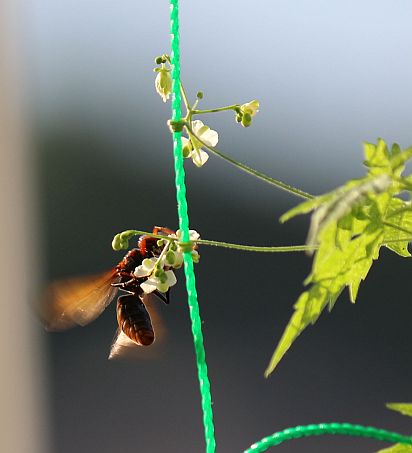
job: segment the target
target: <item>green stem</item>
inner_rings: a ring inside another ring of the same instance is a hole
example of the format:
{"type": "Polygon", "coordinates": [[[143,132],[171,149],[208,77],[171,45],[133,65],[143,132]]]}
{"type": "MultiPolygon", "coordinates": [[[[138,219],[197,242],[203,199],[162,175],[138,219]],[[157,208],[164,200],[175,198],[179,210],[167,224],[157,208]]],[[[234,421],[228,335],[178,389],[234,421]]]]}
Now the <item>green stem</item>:
{"type": "Polygon", "coordinates": [[[212,109],[192,110],[192,114],[204,114],[209,113],[220,112],[230,110],[234,110],[241,106],[238,104],[234,104],[232,105],[223,107],[212,109]]]}
{"type": "MultiPolygon", "coordinates": [[[[245,245],[223,242],[210,240],[196,239],[198,240],[189,241],[196,244],[212,246],[254,252],[262,252],[266,253],[271,252],[275,253],[278,252],[299,252],[317,249],[316,247],[304,245],[288,246],[259,246],[245,245]]],[[[174,241],[174,239],[168,236],[148,232],[140,230],[128,230],[119,234],[122,236],[122,234],[127,234],[127,240],[130,240],[134,236],[140,236],[144,235],[160,239],[165,239],[168,241],[174,241]]]]}
{"type": "MultiPolygon", "coordinates": [[[[245,251],[264,253],[286,253],[301,252],[317,250],[317,246],[300,245],[282,246],[262,246],[246,245],[203,239],[198,239],[190,242],[200,245],[219,247],[245,251]]],[[[144,235],[160,239],[164,239],[171,242],[177,240],[174,240],[168,236],[153,233],[140,230],[127,230],[128,240],[129,240],[134,236],[140,236],[144,235]]],[[[388,222],[383,222],[386,226],[397,229],[410,235],[409,237],[388,240],[382,243],[382,245],[406,241],[412,242],[412,232],[397,226],[388,222]]],[[[121,236],[124,233],[120,233],[121,236]]]]}
{"type": "Polygon", "coordinates": [[[189,114],[191,113],[191,109],[185,89],[182,83],[180,83],[180,88],[182,95],[183,99],[187,112],[187,114],[189,114]]]}
{"type": "Polygon", "coordinates": [[[199,240],[201,239],[192,241],[193,242],[200,245],[206,245],[227,248],[246,251],[255,252],[272,253],[281,252],[297,252],[308,251],[317,249],[317,247],[309,246],[305,245],[289,246],[253,246],[236,244],[216,241],[206,240],[199,240]]]}
{"type": "Polygon", "coordinates": [[[211,152],[221,158],[225,160],[238,168],[248,173],[253,175],[262,180],[283,190],[305,199],[313,199],[314,196],[301,190],[280,181],[270,177],[252,168],[245,165],[226,155],[220,151],[215,148],[208,145],[197,136],[193,131],[190,125],[186,125],[186,127],[191,135],[192,135],[206,148],[211,152]]]}
{"type": "Polygon", "coordinates": [[[154,275],[155,273],[159,268],[162,260],[164,256],[165,256],[169,249],[171,244],[173,241],[170,237],[167,242],[157,260],[155,265],[152,270],[151,275],[154,275]]]}
{"type": "MultiPolygon", "coordinates": [[[[183,99],[187,112],[187,114],[191,113],[191,108],[190,104],[188,100],[188,96],[187,95],[184,87],[182,83],[180,81],[180,89],[183,99]]],[[[171,60],[169,55],[165,54],[164,55],[164,56],[170,65],[172,66],[171,60]]]]}

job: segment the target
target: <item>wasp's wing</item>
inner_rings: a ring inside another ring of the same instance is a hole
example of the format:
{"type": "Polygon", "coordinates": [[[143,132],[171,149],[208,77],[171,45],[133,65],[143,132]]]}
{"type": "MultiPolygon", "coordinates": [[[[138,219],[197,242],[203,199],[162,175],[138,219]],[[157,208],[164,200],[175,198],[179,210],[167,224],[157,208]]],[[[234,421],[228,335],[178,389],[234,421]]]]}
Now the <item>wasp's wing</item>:
{"type": "Polygon", "coordinates": [[[119,328],[118,328],[112,345],[110,351],[108,358],[109,359],[117,358],[128,353],[129,352],[133,352],[133,348],[138,348],[139,345],[133,341],[119,328]]]}
{"type": "Polygon", "coordinates": [[[89,323],[98,317],[110,303],[116,295],[118,289],[110,284],[117,282],[118,278],[113,270],[102,275],[90,277],[66,280],[53,283],[47,288],[44,304],[41,308],[41,317],[44,319],[47,330],[64,330],[77,325],[83,326],[89,323]]]}
{"type": "Polygon", "coordinates": [[[151,345],[150,348],[141,346],[133,341],[122,331],[120,327],[117,329],[110,351],[108,359],[127,358],[155,358],[160,357],[163,349],[162,345],[166,332],[165,328],[161,320],[157,310],[154,306],[156,298],[151,294],[144,294],[139,296],[148,311],[155,330],[155,340],[154,345],[151,345]]]}

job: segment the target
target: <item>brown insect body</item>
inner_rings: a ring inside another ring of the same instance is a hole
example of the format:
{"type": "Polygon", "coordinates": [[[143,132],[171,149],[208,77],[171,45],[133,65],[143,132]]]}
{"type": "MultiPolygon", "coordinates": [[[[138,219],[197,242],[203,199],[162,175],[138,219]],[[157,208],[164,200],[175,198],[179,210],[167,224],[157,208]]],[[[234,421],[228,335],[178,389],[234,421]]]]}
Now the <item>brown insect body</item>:
{"type": "Polygon", "coordinates": [[[119,327],[127,337],[137,344],[140,345],[147,346],[152,344],[155,338],[155,336],[150,316],[142,300],[143,297],[130,294],[121,296],[118,298],[116,310],[118,323],[119,327]]]}
{"type": "MultiPolygon", "coordinates": [[[[156,290],[150,294],[145,294],[139,285],[149,277],[138,277],[134,275],[135,268],[142,264],[143,260],[161,254],[162,247],[157,245],[158,239],[148,236],[141,236],[138,243],[138,247],[129,251],[114,269],[96,277],[69,280],[51,284],[47,292],[46,303],[42,310],[42,315],[49,330],[63,330],[78,325],[83,326],[91,322],[99,316],[115,297],[119,289],[127,293],[118,298],[116,311],[118,324],[118,329],[116,337],[112,345],[109,358],[117,356],[123,352],[124,347],[137,346],[147,346],[153,343],[155,336],[150,315],[146,307],[155,296],[167,304],[169,303],[169,290],[165,295],[156,290]]],[[[155,227],[152,233],[171,234],[175,232],[166,228],[155,227]]]]}

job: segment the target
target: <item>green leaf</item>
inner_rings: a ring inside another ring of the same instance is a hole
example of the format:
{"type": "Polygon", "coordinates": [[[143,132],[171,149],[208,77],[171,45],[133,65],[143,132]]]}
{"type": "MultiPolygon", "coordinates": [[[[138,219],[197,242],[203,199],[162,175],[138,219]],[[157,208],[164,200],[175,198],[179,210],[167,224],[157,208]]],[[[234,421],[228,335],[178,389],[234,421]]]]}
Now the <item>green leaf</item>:
{"type": "Polygon", "coordinates": [[[406,416],[412,417],[412,403],[387,403],[386,406],[387,408],[398,412],[406,416]]]}
{"type": "Polygon", "coordinates": [[[308,325],[314,324],[327,306],[331,310],[342,291],[348,287],[351,303],[356,301],[361,282],[365,279],[373,263],[379,256],[380,247],[384,245],[396,253],[404,257],[409,257],[408,243],[412,236],[412,204],[397,197],[400,192],[412,186],[412,177],[401,177],[405,164],[412,156],[412,147],[402,151],[396,143],[389,151],[385,142],[379,138],[377,145],[367,143],[364,145],[365,161],[368,171],[366,177],[350,181],[335,190],[300,204],[283,215],[280,221],[285,221],[296,215],[313,211],[307,242],[310,245],[318,244],[310,274],[304,283],[311,286],[301,294],[294,306],[294,312],[273,354],[265,373],[266,378],[273,371],[293,343],[308,325]]]}
{"type": "Polygon", "coordinates": [[[409,203],[397,198],[393,198],[388,208],[386,215],[385,228],[383,241],[386,247],[403,257],[410,257],[411,255],[408,249],[409,242],[412,238],[412,207],[409,203]],[[405,238],[404,242],[401,238],[405,238]]]}
{"type": "MultiPolygon", "coordinates": [[[[412,417],[412,403],[386,403],[386,407],[392,410],[399,412],[404,415],[412,417]]],[[[412,453],[412,445],[399,444],[394,445],[375,453],[412,453]]]]}
{"type": "Polygon", "coordinates": [[[264,374],[266,378],[271,374],[291,345],[309,323],[314,323],[318,318],[320,314],[328,303],[328,291],[320,286],[313,286],[309,291],[303,292],[294,306],[295,311],[287,326],[264,374]]]}
{"type": "Polygon", "coordinates": [[[283,223],[296,216],[296,215],[305,214],[310,212],[318,207],[323,203],[327,201],[334,196],[334,192],[320,196],[306,201],[296,206],[284,214],[280,218],[280,222],[283,223]]]}
{"type": "Polygon", "coordinates": [[[391,156],[388,150],[386,143],[382,139],[378,139],[377,145],[369,143],[364,143],[364,152],[365,158],[364,165],[369,168],[369,173],[376,175],[380,174],[385,173],[387,174],[390,167],[390,158],[391,156]]]}
{"type": "Polygon", "coordinates": [[[275,351],[265,372],[265,377],[269,376],[296,339],[309,324],[314,324],[327,306],[331,309],[342,291],[347,285],[350,289],[351,299],[355,301],[360,283],[366,276],[372,264],[373,260],[377,258],[383,233],[383,227],[379,228],[372,223],[367,226],[363,234],[353,239],[348,235],[347,230],[341,230],[335,222],[324,229],[320,237],[320,246],[315,257],[312,272],[305,283],[312,283],[311,288],[307,291],[303,292],[294,306],[295,311],[290,320],[275,351]],[[340,247],[336,247],[335,238],[341,234],[340,247]]]}
{"type": "Polygon", "coordinates": [[[400,444],[396,444],[391,447],[383,449],[384,450],[380,450],[376,453],[411,453],[412,451],[412,445],[400,444]]]}
{"type": "Polygon", "coordinates": [[[403,151],[400,150],[399,145],[394,144],[392,148],[390,162],[391,167],[394,175],[399,177],[405,169],[405,164],[412,156],[412,147],[408,148],[403,151]]]}

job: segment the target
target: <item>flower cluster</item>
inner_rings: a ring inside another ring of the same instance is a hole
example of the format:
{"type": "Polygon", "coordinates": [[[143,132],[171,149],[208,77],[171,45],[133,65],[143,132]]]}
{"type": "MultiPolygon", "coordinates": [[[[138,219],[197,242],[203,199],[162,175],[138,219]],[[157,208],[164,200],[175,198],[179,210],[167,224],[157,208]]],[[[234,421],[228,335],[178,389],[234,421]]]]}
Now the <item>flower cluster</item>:
{"type": "MultiPolygon", "coordinates": [[[[197,109],[197,105],[203,97],[203,92],[199,91],[196,96],[196,100],[191,106],[190,104],[182,84],[181,89],[182,95],[187,112],[186,116],[180,122],[184,127],[189,137],[182,137],[182,150],[184,158],[191,158],[193,162],[197,167],[201,167],[207,162],[209,155],[202,147],[214,148],[218,142],[218,133],[207,126],[201,121],[191,119],[195,115],[231,110],[236,113],[235,120],[244,127],[250,126],[253,118],[259,111],[259,103],[256,99],[242,105],[236,104],[215,109],[201,110],[197,109]]],[[[165,103],[169,98],[172,90],[171,63],[169,56],[165,54],[155,59],[156,64],[160,66],[154,69],[157,74],[155,82],[155,87],[157,92],[165,103]]],[[[176,131],[173,127],[171,131],[176,131]]]]}
{"type": "MultiPolygon", "coordinates": [[[[175,234],[169,235],[170,240],[164,239],[159,239],[159,244],[164,246],[161,254],[157,257],[148,258],[143,260],[142,264],[135,268],[134,275],[138,278],[148,277],[140,286],[145,293],[151,293],[156,290],[162,293],[166,293],[171,286],[175,285],[177,281],[173,269],[177,269],[181,267],[183,263],[183,255],[184,251],[177,241],[180,240],[180,231],[178,230],[175,234]]],[[[196,264],[199,260],[199,253],[195,250],[196,245],[192,244],[191,254],[192,258],[196,264]]],[[[195,241],[201,237],[195,230],[189,230],[190,241],[195,241]]]]}
{"type": "Polygon", "coordinates": [[[240,107],[236,109],[236,122],[241,123],[243,127],[247,127],[251,125],[252,121],[252,117],[254,117],[259,111],[259,101],[254,100],[240,106],[240,107]]]}

